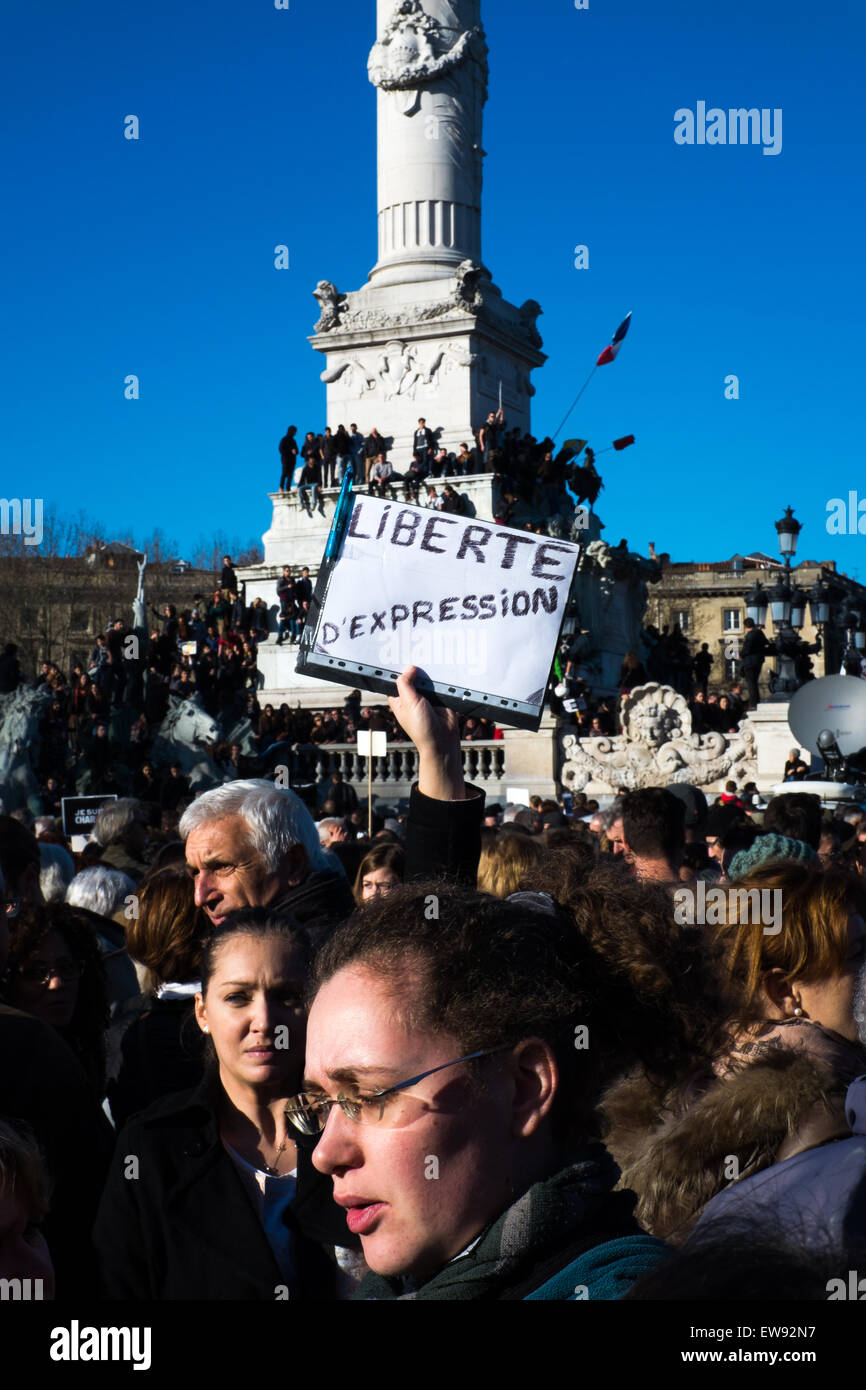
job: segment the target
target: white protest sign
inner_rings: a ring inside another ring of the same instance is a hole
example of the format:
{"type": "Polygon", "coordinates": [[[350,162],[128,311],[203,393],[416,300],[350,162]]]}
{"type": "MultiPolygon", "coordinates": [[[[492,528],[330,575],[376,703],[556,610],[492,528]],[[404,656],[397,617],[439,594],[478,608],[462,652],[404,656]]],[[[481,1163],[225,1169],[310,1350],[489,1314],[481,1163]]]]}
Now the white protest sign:
{"type": "Polygon", "coordinates": [[[579,552],[576,545],[483,521],[391,502],[363,495],[355,498],[345,535],[316,592],[317,604],[306,632],[297,670],[391,692],[396,675],[411,663],[419,667],[442,702],[464,709],[483,706],[503,722],[536,728],[539,723],[549,673],[579,552]]]}
{"type": "Polygon", "coordinates": [[[357,732],[357,751],[359,756],[370,757],[378,757],[385,756],[387,752],[387,734],[383,731],[368,731],[357,732]]]}

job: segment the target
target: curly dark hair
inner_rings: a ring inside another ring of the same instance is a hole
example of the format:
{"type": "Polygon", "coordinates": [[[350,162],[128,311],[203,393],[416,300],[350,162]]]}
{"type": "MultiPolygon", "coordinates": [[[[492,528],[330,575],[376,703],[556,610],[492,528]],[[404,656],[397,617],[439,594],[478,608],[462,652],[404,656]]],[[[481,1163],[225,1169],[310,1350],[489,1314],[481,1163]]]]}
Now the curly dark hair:
{"type": "Polygon", "coordinates": [[[676,924],[671,893],[665,886],[635,880],[618,860],[603,862],[587,873],[585,864],[566,849],[556,849],[546,857],[542,872],[526,874],[524,889],[548,892],[571,916],[578,931],[605,961],[611,976],[611,1006],[619,1014],[629,1013],[628,1029],[644,1035],[634,1058],[657,1084],[665,1088],[706,1067],[727,1048],[741,1003],[742,987],[730,980],[722,949],[703,928],[676,924]]]}
{"type": "Polygon", "coordinates": [[[565,1145],[598,1137],[601,1128],[596,1109],[608,1081],[637,1066],[669,1072],[673,1064],[683,1070],[694,1034],[701,1035],[693,997],[689,1011],[670,1009],[673,992],[668,973],[677,957],[680,967],[691,971],[689,994],[709,990],[704,1006],[712,1017],[718,991],[699,932],[675,927],[670,897],[664,911],[655,897],[647,908],[645,885],[624,890],[612,907],[600,882],[585,890],[585,901],[543,911],[435,881],[411,884],[359,907],[322,947],[315,962],[313,993],[342,968],[361,963],[393,984],[406,1027],[451,1036],[464,1054],[539,1037],[552,1048],[560,1071],[559,1093],[552,1112],[553,1135],[565,1145]],[[651,936],[642,953],[633,939],[629,951],[615,949],[617,918],[622,942],[638,935],[629,924],[640,911],[651,936]],[[665,933],[681,936],[680,952],[669,951],[664,967],[653,961],[653,944],[664,945],[665,933]],[[591,933],[587,925],[597,914],[606,926],[591,933]],[[575,924],[575,906],[584,920],[575,924]]]}
{"type": "Polygon", "coordinates": [[[42,904],[26,904],[16,920],[10,946],[7,975],[9,992],[14,1001],[16,973],[49,933],[56,932],[62,936],[72,954],[82,965],[75,1010],[68,1026],[59,1031],[79,1060],[101,1098],[105,1093],[106,1049],[105,1034],[110,1018],[106,974],[97,935],[89,915],[81,910],[63,903],[42,904]]]}

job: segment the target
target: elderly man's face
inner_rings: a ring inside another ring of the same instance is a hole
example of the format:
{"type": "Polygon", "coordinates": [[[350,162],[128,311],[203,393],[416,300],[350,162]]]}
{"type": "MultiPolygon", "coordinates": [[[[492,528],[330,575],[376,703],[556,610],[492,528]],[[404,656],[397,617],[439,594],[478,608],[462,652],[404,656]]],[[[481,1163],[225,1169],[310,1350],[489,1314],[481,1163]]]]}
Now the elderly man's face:
{"type": "Polygon", "coordinates": [[[194,883],[196,904],[204,909],[213,924],[218,927],[228,914],[237,909],[270,905],[291,885],[303,881],[308,869],[307,853],[301,845],[294,845],[276,873],[269,873],[260,854],[251,844],[247,824],[239,814],[233,814],[203,824],[191,832],[186,843],[186,861],[194,883]]]}

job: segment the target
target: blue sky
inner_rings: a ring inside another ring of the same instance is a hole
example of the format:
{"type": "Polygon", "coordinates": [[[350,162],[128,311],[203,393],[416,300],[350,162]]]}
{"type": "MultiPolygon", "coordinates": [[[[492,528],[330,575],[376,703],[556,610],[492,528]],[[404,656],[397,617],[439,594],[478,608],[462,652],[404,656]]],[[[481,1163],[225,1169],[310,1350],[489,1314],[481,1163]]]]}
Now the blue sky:
{"type": "MultiPolygon", "coordinates": [[[[599,370],[561,438],[579,433],[600,449],[618,435],[635,433],[635,447],[606,457],[600,511],[613,544],[623,536],[644,553],[650,540],[677,560],[725,558],[736,551],[776,551],[773,523],[789,502],[804,525],[799,553],[866,578],[861,538],[826,534],[826,502],[866,485],[862,461],[862,119],[859,93],[866,12],[859,0],[732,0],[712,6],[689,0],[592,0],[579,12],[569,0],[484,0],[492,80],[485,118],[484,260],[509,300],[539,299],[547,363],[534,377],[533,429],[539,437],[555,429],[602,347],[629,309],[632,329],[616,363],[599,370]],[[759,146],[682,146],[674,143],[674,111],[709,106],[782,109],[782,151],[767,157],[759,146]],[[573,268],[577,244],[589,246],[589,270],[573,268]],[[739,400],[724,399],[728,375],[739,377],[739,400]]],[[[270,525],[269,491],[279,483],[277,441],[290,421],[303,430],[325,424],[321,361],[306,341],[318,314],[311,290],[321,277],[359,289],[376,259],[375,98],[365,67],[375,30],[375,0],[291,0],[288,12],[261,0],[145,0],[137,4],[49,2],[6,9],[2,49],[2,242],[7,308],[2,348],[6,452],[0,482],[4,496],[39,496],[65,514],[84,509],[113,533],[165,531],[185,553],[216,530],[245,541],[270,525]],[[133,112],[140,119],[140,140],[123,139],[123,118],[133,112]],[[292,268],[277,272],[272,248],[288,243],[292,268]],[[140,377],[140,400],[123,399],[126,374],[140,377]]]]}

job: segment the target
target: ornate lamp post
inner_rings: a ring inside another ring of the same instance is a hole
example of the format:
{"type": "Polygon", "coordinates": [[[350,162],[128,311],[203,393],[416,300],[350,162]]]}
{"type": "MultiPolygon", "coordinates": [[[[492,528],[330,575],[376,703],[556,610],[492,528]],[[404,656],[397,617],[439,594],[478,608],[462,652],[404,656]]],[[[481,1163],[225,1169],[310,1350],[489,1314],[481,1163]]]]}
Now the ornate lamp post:
{"type": "Polygon", "coordinates": [[[810,645],[805,643],[799,635],[804,622],[807,595],[797,588],[791,577],[791,562],[796,552],[797,542],[802,525],[793,515],[793,509],[788,506],[783,517],[775,523],[780,551],[785,563],[785,570],[767,595],[774,627],[777,668],[770,681],[772,694],[792,694],[809,676],[807,656],[821,650],[821,639],[810,645]]]}

